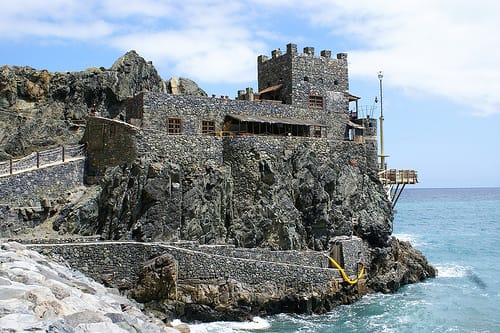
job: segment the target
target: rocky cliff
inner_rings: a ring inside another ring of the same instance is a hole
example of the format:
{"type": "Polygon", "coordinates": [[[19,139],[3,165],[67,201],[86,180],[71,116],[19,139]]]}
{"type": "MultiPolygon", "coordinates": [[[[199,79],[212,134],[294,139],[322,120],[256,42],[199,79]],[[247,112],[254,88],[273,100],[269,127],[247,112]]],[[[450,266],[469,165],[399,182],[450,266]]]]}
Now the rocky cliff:
{"type": "MultiPolygon", "coordinates": [[[[28,67],[9,66],[5,65],[0,68],[0,130],[0,160],[27,155],[32,151],[57,146],[77,143],[83,135],[82,129],[89,114],[95,112],[107,117],[114,118],[118,117],[121,104],[128,98],[142,91],[171,92],[170,81],[166,82],[159,75],[151,62],[147,62],[133,50],[120,57],[110,68],[90,68],[83,71],[53,73],[28,67]]],[[[207,95],[189,79],[174,79],[176,90],[186,94],[207,95]]]]}
{"type": "MultiPolygon", "coordinates": [[[[100,235],[103,239],[149,241],[193,240],[203,244],[232,244],[238,247],[263,247],[279,250],[306,250],[330,251],[338,236],[359,236],[367,246],[369,253],[367,291],[396,291],[401,285],[434,276],[435,272],[422,255],[408,244],[392,238],[392,210],[375,171],[370,168],[363,146],[359,144],[315,140],[324,144],[323,154],[318,152],[313,141],[303,139],[288,145],[284,143],[295,139],[238,140],[226,137],[223,142],[222,163],[205,163],[202,169],[193,170],[153,151],[138,156],[134,160],[107,169],[97,185],[89,186],[72,195],[63,192],[57,197],[43,199],[45,224],[59,234],[100,235]]],[[[120,118],[123,103],[127,98],[143,90],[171,93],[172,86],[161,79],[152,65],[133,52],[129,52],[115,62],[111,69],[90,69],[82,72],[51,73],[26,67],[1,67],[0,72],[0,129],[0,157],[18,156],[41,147],[78,142],[83,136],[84,121],[92,111],[108,118],[120,118]]],[[[175,80],[175,91],[193,94],[205,94],[188,80],[175,80]]]]}

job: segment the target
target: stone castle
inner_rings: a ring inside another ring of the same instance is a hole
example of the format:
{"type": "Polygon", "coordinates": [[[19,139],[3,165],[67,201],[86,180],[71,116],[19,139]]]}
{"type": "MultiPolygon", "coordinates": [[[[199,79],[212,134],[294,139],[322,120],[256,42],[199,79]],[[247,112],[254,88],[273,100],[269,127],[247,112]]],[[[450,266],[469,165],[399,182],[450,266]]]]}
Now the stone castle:
{"type": "Polygon", "coordinates": [[[97,117],[90,118],[84,142],[88,145],[89,162],[88,179],[102,173],[108,167],[135,159],[138,155],[153,151],[173,159],[188,169],[195,168],[208,159],[221,164],[224,159],[224,145],[236,144],[251,137],[254,143],[278,138],[297,144],[301,139],[316,140],[315,146],[338,142],[350,142],[354,145],[362,144],[367,152],[369,167],[377,168],[377,133],[376,119],[370,118],[358,119],[358,97],[349,92],[347,53],[338,53],[335,59],[331,57],[331,51],[324,50],[316,57],[313,47],[305,47],[302,53],[298,53],[296,44],[287,44],[285,55],[279,50],[273,50],[271,58],[263,55],[258,57],[258,92],[254,93],[253,89],[240,90],[235,101],[223,96],[210,98],[176,94],[175,79],[170,81],[172,94],[143,92],[129,99],[120,113],[121,122],[97,117]],[[355,103],[354,108],[350,107],[351,102],[355,103]]]}

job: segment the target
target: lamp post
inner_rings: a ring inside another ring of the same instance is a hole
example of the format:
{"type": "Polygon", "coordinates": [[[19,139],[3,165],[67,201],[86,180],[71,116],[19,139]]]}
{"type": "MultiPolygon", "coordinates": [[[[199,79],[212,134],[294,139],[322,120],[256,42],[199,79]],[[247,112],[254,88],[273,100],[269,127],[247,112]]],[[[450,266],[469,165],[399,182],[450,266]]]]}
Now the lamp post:
{"type": "Polygon", "coordinates": [[[379,128],[380,134],[380,164],[379,168],[382,170],[386,169],[385,159],[386,155],[384,153],[383,129],[383,123],[384,119],[383,112],[383,90],[382,86],[383,72],[379,70],[378,75],[380,91],[380,113],[379,124],[380,130],[379,128]]]}

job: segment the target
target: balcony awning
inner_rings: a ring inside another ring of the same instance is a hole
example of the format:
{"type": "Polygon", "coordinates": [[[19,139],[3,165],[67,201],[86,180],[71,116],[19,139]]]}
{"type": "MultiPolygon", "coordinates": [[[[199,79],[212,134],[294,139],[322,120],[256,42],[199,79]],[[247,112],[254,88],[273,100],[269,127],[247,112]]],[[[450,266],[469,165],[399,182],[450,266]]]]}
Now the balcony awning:
{"type": "Polygon", "coordinates": [[[282,124],[297,125],[308,126],[329,127],[326,125],[313,120],[307,120],[291,118],[283,118],[269,117],[249,115],[241,115],[231,114],[227,116],[242,122],[252,122],[263,123],[276,124],[280,123],[282,124]]]}
{"type": "Polygon", "coordinates": [[[347,97],[349,102],[356,101],[360,99],[360,97],[354,95],[349,92],[345,92],[344,95],[346,97],[347,97]]]}
{"type": "Polygon", "coordinates": [[[271,86],[264,89],[258,92],[259,95],[261,95],[261,94],[273,91],[279,90],[283,85],[284,84],[279,84],[277,85],[271,86]]]}
{"type": "Polygon", "coordinates": [[[365,129],[365,127],[356,123],[352,122],[353,121],[348,121],[348,126],[349,126],[353,128],[360,129],[365,129]]]}

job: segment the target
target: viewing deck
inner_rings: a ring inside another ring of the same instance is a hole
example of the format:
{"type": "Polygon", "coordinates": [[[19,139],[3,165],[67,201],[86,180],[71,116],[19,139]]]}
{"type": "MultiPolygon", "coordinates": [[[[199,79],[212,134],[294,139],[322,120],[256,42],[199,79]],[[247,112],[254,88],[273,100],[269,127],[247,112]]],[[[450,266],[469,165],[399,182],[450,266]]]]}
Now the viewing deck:
{"type": "Polygon", "coordinates": [[[417,171],[415,170],[407,170],[387,169],[379,172],[379,178],[385,189],[388,197],[392,204],[392,208],[394,208],[400,196],[404,189],[407,184],[418,184],[417,171]]]}
{"type": "Polygon", "coordinates": [[[417,171],[415,170],[406,170],[388,169],[380,172],[379,177],[381,181],[384,185],[410,184],[418,184],[417,171]]]}

